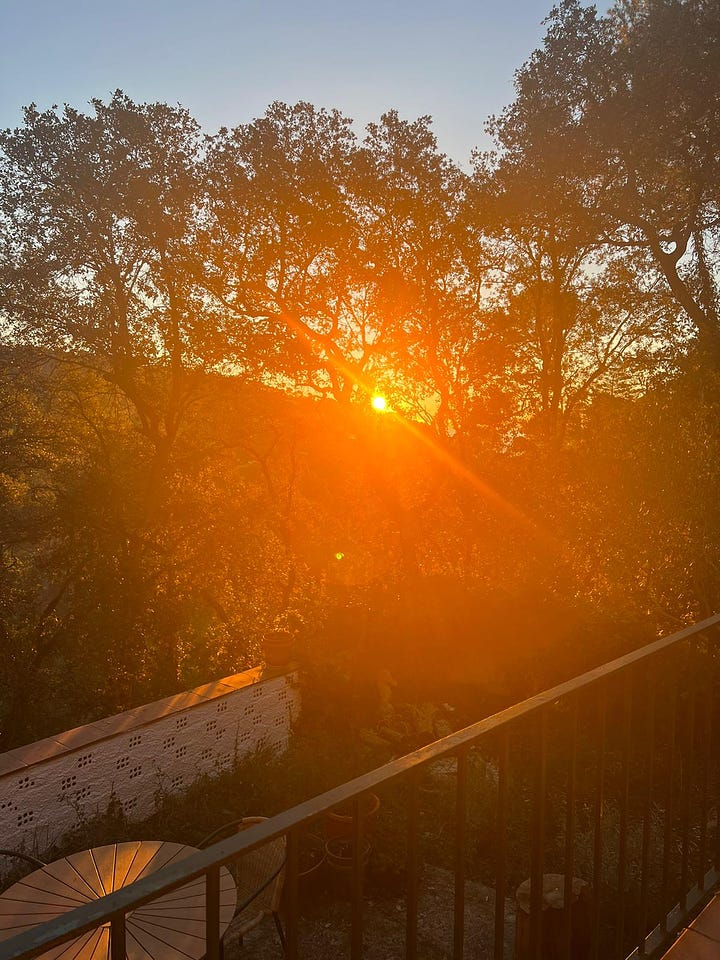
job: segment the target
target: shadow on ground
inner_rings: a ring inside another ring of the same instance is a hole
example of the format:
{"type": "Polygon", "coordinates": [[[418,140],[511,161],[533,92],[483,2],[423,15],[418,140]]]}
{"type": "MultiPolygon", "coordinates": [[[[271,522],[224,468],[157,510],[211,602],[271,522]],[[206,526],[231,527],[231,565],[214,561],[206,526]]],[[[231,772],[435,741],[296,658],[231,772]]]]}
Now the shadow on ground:
{"type": "MultiPolygon", "coordinates": [[[[418,913],[418,956],[424,960],[448,960],[452,957],[454,900],[454,878],[452,872],[436,867],[426,866],[423,872],[418,913]]],[[[318,960],[334,960],[350,954],[350,904],[335,892],[332,896],[304,905],[299,928],[300,956],[318,960]]],[[[404,960],[406,922],[405,899],[366,899],[364,903],[363,957],[367,960],[404,960]]],[[[494,921],[494,890],[469,880],[465,887],[466,910],[465,939],[467,956],[488,956],[492,953],[494,921]]],[[[282,957],[282,950],[271,918],[267,918],[241,941],[232,924],[224,939],[224,960],[277,960],[282,957]]],[[[505,956],[512,956],[515,918],[514,903],[507,899],[505,915],[505,956]]]]}

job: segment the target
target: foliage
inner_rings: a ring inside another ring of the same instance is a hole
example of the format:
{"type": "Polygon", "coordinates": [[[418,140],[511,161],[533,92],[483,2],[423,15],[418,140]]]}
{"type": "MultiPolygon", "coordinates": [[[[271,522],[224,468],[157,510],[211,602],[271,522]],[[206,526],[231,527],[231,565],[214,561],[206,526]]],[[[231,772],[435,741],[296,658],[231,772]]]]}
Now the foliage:
{"type": "Polygon", "coordinates": [[[620,1],[606,15],[566,0],[548,17],[545,42],[517,72],[515,101],[489,123],[496,149],[475,157],[470,175],[438,149],[429,116],[407,121],[390,109],[358,137],[348,117],[307,103],[271,105],[262,117],[206,138],[182,107],[135,103],[119,91],[88,111],[27,108],[22,127],[0,133],[0,476],[1,731],[8,747],[255,663],[265,630],[290,623],[305,666],[309,715],[353,729],[378,727],[381,675],[391,676],[399,699],[415,704],[453,700],[468,715],[525,695],[718,607],[718,523],[718,56],[717,5],[703,0],[620,1]],[[387,397],[389,412],[374,413],[367,402],[375,392],[387,397]]]}

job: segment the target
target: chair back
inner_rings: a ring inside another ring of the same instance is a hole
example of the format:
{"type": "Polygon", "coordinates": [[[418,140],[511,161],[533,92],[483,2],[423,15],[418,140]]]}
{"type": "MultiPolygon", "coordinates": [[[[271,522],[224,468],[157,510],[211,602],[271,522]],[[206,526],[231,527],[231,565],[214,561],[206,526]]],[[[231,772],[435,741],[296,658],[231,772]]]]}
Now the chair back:
{"type": "MultiPolygon", "coordinates": [[[[286,848],[285,838],[281,837],[271,841],[243,855],[235,861],[235,877],[238,893],[238,912],[236,916],[240,921],[241,928],[248,930],[268,914],[278,912],[285,872],[286,848]]],[[[247,817],[239,821],[237,826],[238,832],[265,821],[267,817],[247,817]]]]}

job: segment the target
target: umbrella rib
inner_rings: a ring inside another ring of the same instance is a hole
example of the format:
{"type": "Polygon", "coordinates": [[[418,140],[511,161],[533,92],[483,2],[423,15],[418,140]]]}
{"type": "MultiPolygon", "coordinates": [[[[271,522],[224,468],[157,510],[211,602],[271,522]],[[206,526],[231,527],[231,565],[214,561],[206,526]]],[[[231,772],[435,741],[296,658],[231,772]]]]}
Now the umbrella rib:
{"type": "Polygon", "coordinates": [[[104,895],[106,895],[110,892],[106,888],[97,863],[94,850],[90,849],[89,851],[91,860],[94,867],[95,871],[97,877],[104,895]]]}
{"type": "Polygon", "coordinates": [[[120,883],[115,885],[117,890],[125,886],[125,881],[129,874],[137,858],[137,856],[141,848],[141,844],[138,844],[132,855],[130,862],[120,883]]]}
{"type": "MultiPolygon", "coordinates": [[[[56,892],[53,895],[67,900],[73,902],[83,904],[87,902],[75,887],[73,887],[65,881],[55,877],[51,878],[60,883],[69,890],[78,895],[78,897],[72,897],[56,892]]],[[[52,893],[45,888],[28,882],[30,876],[20,881],[15,885],[17,888],[24,887],[30,890],[34,890],[45,894],[52,893]]],[[[17,898],[6,896],[12,892],[12,888],[5,893],[3,899],[14,900],[17,898]]],[[[23,901],[18,898],[18,902],[37,902],[37,900],[29,901],[23,901]]],[[[45,875],[50,877],[50,873],[45,875]]],[[[18,890],[13,892],[20,892],[18,890]]]]}
{"type": "Polygon", "coordinates": [[[68,858],[64,858],[65,863],[73,870],[78,877],[85,885],[87,887],[91,894],[90,900],[98,899],[97,893],[91,886],[88,882],[86,878],[80,873],[72,862],[68,858]]]}
{"type": "Polygon", "coordinates": [[[82,935],[75,940],[68,944],[67,949],[57,956],[56,960],[64,959],[62,960],[74,960],[87,945],[90,941],[92,937],[98,935],[100,931],[95,929],[88,931],[83,937],[82,935]],[[69,952],[74,948],[76,948],[73,953],[69,952]]]}
{"type": "MultiPolygon", "coordinates": [[[[148,921],[141,920],[140,923],[133,917],[133,922],[146,932],[152,934],[155,929],[171,931],[193,939],[205,941],[205,935],[200,935],[193,933],[186,929],[180,928],[176,925],[169,925],[161,923],[156,920],[148,921]]],[[[182,924],[185,921],[181,918],[176,918],[178,923],[182,924]]],[[[201,921],[190,921],[194,923],[198,923],[201,921]]]]}
{"type": "MultiPolygon", "coordinates": [[[[172,950],[183,955],[191,960],[196,960],[195,955],[171,943],[166,939],[161,936],[154,934],[152,930],[146,929],[139,925],[142,933],[172,950]]],[[[199,938],[195,937],[192,939],[199,939],[205,942],[205,937],[199,938]]]]}

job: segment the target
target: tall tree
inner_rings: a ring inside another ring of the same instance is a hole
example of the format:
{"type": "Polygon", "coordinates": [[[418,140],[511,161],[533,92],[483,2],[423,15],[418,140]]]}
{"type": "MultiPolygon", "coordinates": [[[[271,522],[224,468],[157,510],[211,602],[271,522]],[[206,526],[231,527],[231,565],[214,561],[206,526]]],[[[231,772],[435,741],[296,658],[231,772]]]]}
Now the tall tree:
{"type": "Polygon", "coordinates": [[[33,343],[95,370],[127,398],[159,462],[167,461],[191,392],[191,369],[217,355],[217,329],[208,327],[208,307],[191,282],[199,191],[197,172],[201,146],[198,127],[185,110],[161,104],[136,105],[118,91],[107,104],[95,99],[91,116],[68,107],[41,113],[33,106],[26,108],[23,127],[0,133],[0,215],[4,237],[0,265],[0,308],[15,342],[33,343]]]}
{"type": "MultiPolygon", "coordinates": [[[[550,14],[545,42],[516,74],[517,99],[488,125],[497,145],[496,154],[476,156],[474,202],[488,230],[498,238],[505,252],[503,300],[507,339],[514,344],[519,377],[537,398],[536,406],[545,435],[560,439],[570,416],[594,389],[633,389],[632,371],[684,347],[688,335],[679,315],[685,305],[668,273],[659,269],[662,249],[650,241],[651,229],[628,200],[627,181],[611,141],[623,136],[634,143],[625,114],[618,114],[616,101],[622,89],[639,110],[642,95],[627,75],[629,62],[641,73],[639,54],[632,60],[620,35],[618,14],[601,19],[593,8],[568,0],[550,14]]],[[[647,140],[634,148],[648,167],[655,163],[654,147],[647,140]]],[[[656,183],[655,197],[664,190],[665,208],[670,201],[674,182],[667,168],[665,184],[656,183]]],[[[668,214],[660,201],[653,200],[656,220],[668,214]]],[[[651,205],[647,189],[641,190],[644,201],[651,205]]],[[[678,163],[683,152],[676,144],[678,163]]]]}
{"type": "Polygon", "coordinates": [[[571,171],[578,188],[568,192],[569,205],[582,212],[594,231],[620,250],[644,250],[652,257],[652,267],[696,329],[702,348],[717,358],[720,354],[717,277],[713,264],[718,238],[718,192],[720,121],[720,17],[717,4],[706,0],[643,0],[617,4],[605,18],[574,0],[566,0],[550,14],[545,42],[516,74],[517,97],[497,124],[503,148],[510,162],[545,168],[560,188],[567,186],[566,170],[571,171]]]}
{"type": "Polygon", "coordinates": [[[209,213],[205,235],[206,287],[232,319],[234,358],[241,368],[341,399],[349,399],[362,376],[364,304],[356,289],[365,267],[349,185],[356,145],[349,120],[336,111],[321,110],[302,102],[292,106],[274,102],[263,117],[230,131],[222,130],[211,146],[208,159],[209,213]]]}
{"type": "MultiPolygon", "coordinates": [[[[402,120],[396,111],[390,111],[369,126],[358,156],[356,185],[363,245],[374,280],[369,288],[373,330],[381,377],[394,383],[398,395],[412,401],[416,415],[433,420],[441,435],[447,436],[460,430],[471,386],[468,357],[478,337],[478,315],[483,277],[482,269],[470,270],[465,256],[469,251],[460,216],[468,177],[439,149],[428,116],[411,121],[402,120]]],[[[482,265],[477,246],[472,253],[482,265]]]]}
{"type": "Polygon", "coordinates": [[[392,110],[368,128],[366,138],[358,145],[346,117],[301,103],[292,106],[276,103],[257,121],[220,134],[209,153],[210,211],[206,238],[207,288],[234,318],[237,361],[294,384],[346,401],[356,393],[381,387],[394,393],[422,417],[434,406],[438,411],[438,422],[450,423],[449,397],[463,323],[470,337],[479,291],[469,283],[460,253],[460,232],[457,220],[465,179],[456,166],[439,151],[427,117],[408,123],[392,110]]]}

